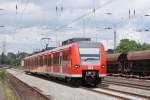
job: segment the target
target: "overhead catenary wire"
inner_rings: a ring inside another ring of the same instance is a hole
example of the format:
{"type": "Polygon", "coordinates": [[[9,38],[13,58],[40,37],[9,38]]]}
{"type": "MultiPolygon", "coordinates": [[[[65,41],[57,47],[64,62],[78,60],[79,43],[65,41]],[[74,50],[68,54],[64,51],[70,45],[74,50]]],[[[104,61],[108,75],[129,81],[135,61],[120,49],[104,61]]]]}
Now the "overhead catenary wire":
{"type": "Polygon", "coordinates": [[[20,23],[22,21],[23,17],[27,7],[28,7],[29,1],[30,0],[27,0],[23,9],[20,16],[20,23]]]}
{"type": "MultiPolygon", "coordinates": [[[[90,11],[72,20],[71,22],[61,26],[55,29],[54,31],[57,31],[73,23],[74,23],[79,20],[93,13],[93,9],[92,11],[90,11]]],[[[95,14],[96,12],[96,11],[110,4],[115,1],[117,0],[110,0],[106,2],[102,5],[96,8],[95,9],[95,14]]]]}

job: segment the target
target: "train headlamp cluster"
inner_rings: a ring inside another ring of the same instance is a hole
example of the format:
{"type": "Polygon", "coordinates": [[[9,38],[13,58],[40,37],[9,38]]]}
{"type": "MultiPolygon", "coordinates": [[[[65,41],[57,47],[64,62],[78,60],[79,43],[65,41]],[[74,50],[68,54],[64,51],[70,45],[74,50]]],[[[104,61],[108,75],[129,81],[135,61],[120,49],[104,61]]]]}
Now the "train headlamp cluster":
{"type": "Polygon", "coordinates": [[[104,64],[103,66],[102,64],[101,68],[105,68],[104,64]]]}
{"type": "Polygon", "coordinates": [[[77,68],[80,68],[80,65],[76,65],[73,67],[77,68]]]}

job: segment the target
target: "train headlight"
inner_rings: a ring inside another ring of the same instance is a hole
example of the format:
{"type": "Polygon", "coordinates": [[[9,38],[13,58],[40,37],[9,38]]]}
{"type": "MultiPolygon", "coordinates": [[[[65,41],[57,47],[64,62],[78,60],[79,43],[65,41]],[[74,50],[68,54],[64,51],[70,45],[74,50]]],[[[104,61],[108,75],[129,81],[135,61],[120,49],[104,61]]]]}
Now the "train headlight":
{"type": "Polygon", "coordinates": [[[103,66],[102,64],[101,68],[105,68],[104,64],[103,66]]]}
{"type": "Polygon", "coordinates": [[[73,67],[77,68],[80,68],[80,65],[76,65],[73,67]]]}

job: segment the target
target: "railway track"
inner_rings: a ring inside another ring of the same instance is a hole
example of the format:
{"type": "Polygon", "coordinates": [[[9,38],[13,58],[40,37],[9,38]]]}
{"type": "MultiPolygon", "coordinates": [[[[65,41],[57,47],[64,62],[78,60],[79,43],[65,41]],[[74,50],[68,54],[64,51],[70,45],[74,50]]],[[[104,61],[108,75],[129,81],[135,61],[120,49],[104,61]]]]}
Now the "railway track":
{"type": "Polygon", "coordinates": [[[126,100],[150,100],[150,97],[137,94],[126,92],[112,89],[106,88],[91,88],[93,89],[89,88],[81,87],[86,90],[91,91],[98,93],[103,94],[117,98],[123,100],[121,99],[126,100]]]}
{"type": "Polygon", "coordinates": [[[17,100],[50,100],[50,97],[46,95],[42,94],[43,93],[34,87],[32,87],[20,80],[11,74],[9,73],[7,73],[6,76],[9,81],[9,85],[10,83],[11,85],[12,86],[14,91],[16,92],[19,97],[19,99],[17,100]]]}
{"type": "MultiPolygon", "coordinates": [[[[150,100],[150,97],[138,94],[127,92],[116,90],[108,88],[102,84],[103,85],[99,85],[101,86],[95,88],[95,87],[84,86],[76,87],[83,90],[90,91],[94,93],[94,92],[97,93],[102,94],[109,97],[116,99],[123,100],[150,100]]],[[[40,90],[34,87],[30,87],[30,89],[24,90],[26,87],[22,86],[19,82],[21,81],[14,78],[16,77],[10,76],[9,77],[11,82],[12,80],[13,85],[16,88],[22,89],[20,90],[19,90],[22,95],[28,95],[28,99],[21,99],[23,100],[38,100],[36,99],[31,99],[31,98],[29,99],[29,97],[35,97],[35,94],[36,94],[35,91],[40,93],[39,95],[38,93],[38,95],[42,96],[41,95],[45,96],[46,99],[40,99],[43,100],[48,100],[50,99],[46,96],[42,94],[40,92],[42,91],[38,91],[40,90]],[[22,91],[30,91],[25,93],[30,93],[28,94],[23,94],[22,91]],[[20,86],[16,85],[18,86],[15,86],[16,83],[16,81],[18,85],[18,82],[20,86]],[[15,80],[15,84],[14,82],[15,80]],[[32,96],[33,94],[34,96],[32,96]]],[[[70,85],[64,82],[64,81],[53,79],[48,78],[40,75],[34,75],[36,74],[32,75],[33,76],[46,80],[52,81],[56,83],[62,84],[63,85],[72,87],[72,85],[70,85]]],[[[20,97],[24,98],[26,97],[22,96],[20,97]]],[[[26,84],[22,83],[25,85],[28,85],[26,84]]],[[[38,98],[40,98],[39,96],[38,98]]]]}
{"type": "Polygon", "coordinates": [[[133,79],[135,80],[131,79],[123,78],[111,77],[107,77],[107,78],[103,80],[103,83],[107,84],[111,84],[116,85],[130,87],[140,89],[146,90],[150,90],[150,82],[149,82],[142,80],[137,80],[133,79]]]}

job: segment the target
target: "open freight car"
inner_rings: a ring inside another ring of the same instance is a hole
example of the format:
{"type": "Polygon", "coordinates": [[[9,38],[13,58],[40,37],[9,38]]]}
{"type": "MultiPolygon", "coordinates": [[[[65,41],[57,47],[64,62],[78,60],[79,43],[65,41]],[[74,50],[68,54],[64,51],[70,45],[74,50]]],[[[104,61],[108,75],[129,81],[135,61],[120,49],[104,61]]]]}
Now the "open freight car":
{"type": "Polygon", "coordinates": [[[129,70],[131,75],[139,76],[143,77],[147,77],[150,76],[150,50],[145,50],[143,51],[129,52],[127,56],[128,62],[128,69],[131,69],[129,70]]]}
{"type": "Polygon", "coordinates": [[[150,50],[145,50],[141,51],[132,51],[126,54],[117,53],[113,54],[107,54],[108,75],[113,75],[117,74],[121,76],[136,77],[136,78],[139,77],[139,78],[142,77],[149,78],[150,76],[150,50]]]}

